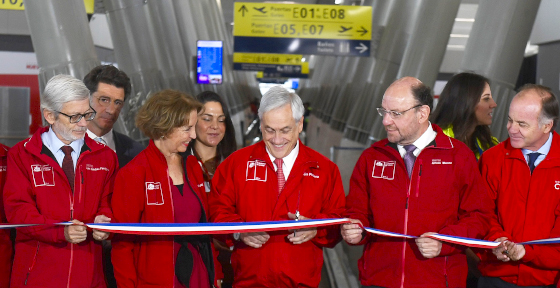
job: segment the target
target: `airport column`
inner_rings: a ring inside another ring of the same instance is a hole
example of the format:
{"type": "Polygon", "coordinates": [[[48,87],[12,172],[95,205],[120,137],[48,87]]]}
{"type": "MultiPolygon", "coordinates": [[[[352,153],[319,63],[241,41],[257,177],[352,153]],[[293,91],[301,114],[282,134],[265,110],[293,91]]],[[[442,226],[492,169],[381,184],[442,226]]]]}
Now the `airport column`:
{"type": "Polygon", "coordinates": [[[164,87],[180,90],[185,92],[192,93],[190,72],[185,52],[183,48],[176,19],[172,0],[159,0],[157,1],[147,1],[147,7],[148,15],[147,20],[154,32],[149,34],[155,37],[152,41],[158,66],[162,73],[164,81],[164,87]]]}
{"type": "MultiPolygon", "coordinates": [[[[367,85],[372,89],[363,92],[354,104],[349,116],[344,134],[344,138],[364,145],[368,142],[370,133],[377,113],[373,113],[375,108],[379,106],[384,92],[389,85],[394,81],[399,69],[407,43],[408,42],[418,15],[419,9],[425,0],[404,0],[395,2],[391,10],[391,14],[378,48],[376,62],[366,72],[366,82],[359,84],[365,86],[370,83],[375,85],[367,85]]],[[[351,142],[344,146],[354,146],[351,142]]]]}
{"type": "Polygon", "coordinates": [[[133,139],[140,140],[146,140],[141,133],[136,127],[134,122],[135,116],[139,108],[147,97],[151,94],[161,90],[163,81],[161,73],[158,68],[155,56],[155,52],[150,38],[145,34],[150,33],[145,9],[146,1],[142,0],[102,0],[105,9],[108,21],[116,59],[120,68],[127,73],[131,80],[132,84],[132,92],[125,106],[121,112],[119,119],[124,119],[124,125],[128,133],[133,139]]]}
{"type": "Polygon", "coordinates": [[[25,12],[29,26],[33,45],[40,68],[39,77],[40,90],[42,91],[48,80],[53,76],[59,74],[69,74],[81,79],[94,67],[100,64],[97,58],[88,22],[84,1],[58,0],[25,0],[25,12]]]}

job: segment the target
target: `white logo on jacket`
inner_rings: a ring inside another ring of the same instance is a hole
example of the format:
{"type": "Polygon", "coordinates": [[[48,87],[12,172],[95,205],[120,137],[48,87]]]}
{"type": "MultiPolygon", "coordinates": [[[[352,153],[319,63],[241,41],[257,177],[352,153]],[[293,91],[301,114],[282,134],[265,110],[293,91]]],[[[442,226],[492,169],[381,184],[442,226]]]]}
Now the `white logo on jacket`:
{"type": "Polygon", "coordinates": [[[319,179],[319,176],[317,175],[312,174],[314,173],[309,172],[305,172],[304,171],[303,176],[308,176],[312,177],[316,179],[319,179]]]}
{"type": "Polygon", "coordinates": [[[452,164],[453,163],[449,161],[445,162],[447,161],[443,161],[440,159],[432,159],[432,165],[437,165],[441,164],[446,165],[452,164]]]}
{"type": "Polygon", "coordinates": [[[555,181],[555,183],[554,187],[556,190],[560,190],[560,181],[555,181]]]}
{"type": "Polygon", "coordinates": [[[86,164],[86,170],[95,171],[104,171],[109,172],[109,169],[105,167],[100,167],[96,168],[92,165],[90,164],[86,164]]]}
{"type": "Polygon", "coordinates": [[[33,177],[33,179],[35,187],[48,186],[55,186],[54,173],[53,169],[50,165],[46,165],[34,164],[36,165],[31,165],[31,169],[33,177]]]}
{"type": "Polygon", "coordinates": [[[7,170],[7,166],[0,166],[0,172],[6,172],[7,170]]]}
{"type": "Polygon", "coordinates": [[[163,193],[161,187],[161,183],[159,182],[145,182],[146,190],[146,195],[147,205],[162,205],[164,204],[163,193]]]}
{"type": "Polygon", "coordinates": [[[379,178],[389,180],[393,180],[394,178],[395,171],[396,161],[385,161],[375,160],[372,171],[372,177],[375,178],[379,178]]]}
{"type": "Polygon", "coordinates": [[[257,181],[266,182],[267,180],[267,171],[266,162],[262,161],[257,160],[253,161],[247,161],[246,177],[246,181],[257,181]]]}

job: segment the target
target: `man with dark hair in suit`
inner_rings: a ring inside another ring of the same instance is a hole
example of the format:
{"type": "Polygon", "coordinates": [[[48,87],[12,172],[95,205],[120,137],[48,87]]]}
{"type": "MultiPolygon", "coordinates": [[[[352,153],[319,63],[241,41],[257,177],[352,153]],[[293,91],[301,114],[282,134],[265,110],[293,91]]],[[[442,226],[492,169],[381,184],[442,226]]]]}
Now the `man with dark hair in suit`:
{"type": "Polygon", "coordinates": [[[113,126],[116,121],[125,102],[131,91],[131,85],[129,77],[122,71],[111,65],[101,65],[92,69],[84,78],[84,82],[86,86],[90,91],[90,105],[97,113],[95,118],[88,123],[87,132],[88,136],[96,141],[106,145],[114,151],[115,151],[118,157],[119,166],[122,167],[135,157],[138,153],[144,149],[142,145],[125,135],[113,130],[113,126]]]}
{"type": "MultiPolygon", "coordinates": [[[[117,120],[127,98],[131,92],[131,83],[129,78],[126,73],[111,65],[101,65],[94,68],[84,77],[83,81],[90,92],[90,105],[97,113],[94,119],[88,122],[87,129],[88,136],[98,142],[106,145],[117,153],[119,167],[123,167],[145,148],[142,145],[129,137],[113,130],[113,126],[117,120]]],[[[110,241],[103,241],[103,257],[104,269],[108,287],[117,287],[113,272],[113,268],[111,262],[111,248],[110,241]]]]}

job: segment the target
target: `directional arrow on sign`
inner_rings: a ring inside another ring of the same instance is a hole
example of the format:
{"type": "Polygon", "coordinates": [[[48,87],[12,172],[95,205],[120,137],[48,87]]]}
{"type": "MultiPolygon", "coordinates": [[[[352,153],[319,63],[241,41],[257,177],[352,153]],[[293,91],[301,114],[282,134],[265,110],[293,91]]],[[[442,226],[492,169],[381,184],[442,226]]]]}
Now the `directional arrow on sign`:
{"type": "Polygon", "coordinates": [[[248,12],[248,10],[244,4],[238,11],[238,12],[242,12],[242,17],[244,17],[244,13],[247,12],[248,12]]]}
{"type": "Polygon", "coordinates": [[[368,50],[368,48],[364,43],[360,42],[360,46],[356,46],[355,49],[359,50],[359,53],[362,53],[368,50]]]}
{"type": "Polygon", "coordinates": [[[361,27],[362,28],[361,30],[357,30],[357,32],[361,33],[361,36],[365,35],[368,31],[369,30],[366,30],[362,25],[361,27]]]}

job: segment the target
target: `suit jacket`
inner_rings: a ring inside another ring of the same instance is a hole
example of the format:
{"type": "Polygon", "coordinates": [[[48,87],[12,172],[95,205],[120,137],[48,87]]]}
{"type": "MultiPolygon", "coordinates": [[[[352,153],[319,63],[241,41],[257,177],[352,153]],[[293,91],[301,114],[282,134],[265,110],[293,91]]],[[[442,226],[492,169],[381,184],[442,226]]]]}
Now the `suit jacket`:
{"type": "Polygon", "coordinates": [[[114,130],[113,129],[113,133],[116,149],[116,153],[118,158],[119,166],[121,168],[129,162],[145,148],[143,145],[127,136],[114,130]]]}

